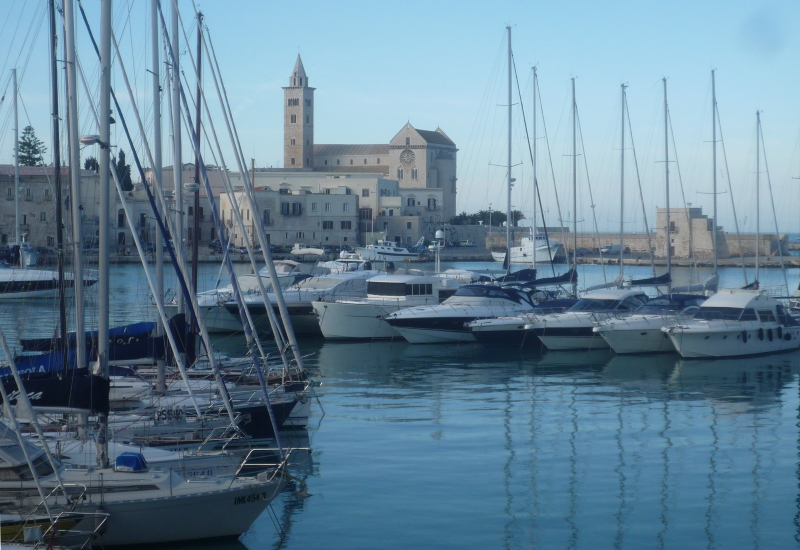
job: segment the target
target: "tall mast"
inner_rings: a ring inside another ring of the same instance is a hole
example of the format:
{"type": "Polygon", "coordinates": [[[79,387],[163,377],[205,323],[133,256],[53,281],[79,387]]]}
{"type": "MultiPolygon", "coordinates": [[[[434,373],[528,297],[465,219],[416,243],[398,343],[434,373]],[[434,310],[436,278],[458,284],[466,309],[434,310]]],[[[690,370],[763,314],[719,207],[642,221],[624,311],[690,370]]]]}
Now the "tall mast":
{"type": "MultiPolygon", "coordinates": [[[[52,117],[54,181],[56,205],[55,212],[58,277],[59,301],[59,328],[61,340],[62,365],[65,370],[68,366],[66,306],[64,294],[65,285],[64,280],[64,262],[63,229],[61,187],[60,177],[61,171],[60,144],[59,115],[58,105],[57,34],[55,10],[55,0],[50,0],[50,43],[51,85],[52,117]]],[[[20,257],[22,260],[22,253],[20,249],[20,257]]]]}
{"type": "Polygon", "coordinates": [[[718,273],[717,235],[717,228],[718,224],[717,213],[717,171],[716,166],[717,162],[716,153],[716,107],[715,84],[715,70],[711,70],[712,82],[712,129],[713,163],[713,216],[714,220],[712,226],[714,274],[718,273]]]}
{"type": "Polygon", "coordinates": [[[536,254],[537,248],[536,243],[537,221],[537,197],[538,193],[537,170],[537,130],[536,126],[537,116],[536,112],[537,108],[536,96],[537,90],[537,69],[534,65],[533,70],[533,111],[532,118],[533,149],[532,157],[533,179],[533,208],[532,231],[533,244],[532,267],[536,269],[536,254]]]}
{"type": "Polygon", "coordinates": [[[17,77],[16,68],[12,69],[14,94],[13,106],[14,118],[14,158],[15,180],[14,196],[15,202],[15,243],[19,244],[21,242],[20,227],[21,216],[20,207],[20,196],[19,198],[20,188],[19,161],[19,139],[18,116],[18,100],[17,77]]]}
{"type": "Polygon", "coordinates": [[[757,120],[756,135],[757,139],[756,144],[757,155],[756,178],[756,234],[755,257],[755,281],[757,285],[760,279],[759,276],[760,236],[760,141],[759,137],[760,129],[760,111],[757,110],[757,120]]]}
{"type": "MultiPolygon", "coordinates": [[[[160,67],[159,44],[159,25],[158,8],[159,0],[151,0],[150,10],[151,24],[151,62],[153,105],[153,183],[159,196],[163,192],[162,183],[162,145],[160,67]]],[[[163,246],[161,232],[156,228],[154,243],[156,259],[156,300],[164,300],[164,283],[163,246]]],[[[156,391],[162,394],[166,389],[166,382],[165,363],[164,359],[157,359],[157,368],[156,391]]],[[[157,336],[164,336],[164,326],[159,317],[157,328],[157,336]]],[[[160,208],[160,202],[156,200],[156,208],[160,208]]]]}
{"type": "MultiPolygon", "coordinates": [[[[171,26],[172,50],[176,53],[173,58],[172,77],[173,149],[174,203],[175,222],[173,225],[175,234],[171,236],[174,246],[183,247],[183,228],[184,222],[182,192],[182,159],[180,93],[180,78],[179,41],[179,27],[177,2],[171,2],[171,26]]],[[[177,293],[177,305],[178,313],[186,313],[186,307],[182,293],[177,293]]]]}
{"type": "MultiPolygon", "coordinates": [[[[100,156],[99,160],[100,178],[98,282],[98,357],[99,375],[108,381],[109,319],[109,254],[110,232],[109,224],[110,188],[110,97],[112,0],[101,0],[101,30],[100,53],[101,66],[100,121],[100,156]]],[[[99,413],[98,418],[97,441],[97,464],[99,468],[108,468],[108,413],[99,413]]]]}
{"type": "MultiPolygon", "coordinates": [[[[577,126],[576,121],[577,109],[575,95],[575,77],[572,78],[572,92],[573,148],[572,156],[573,160],[572,166],[573,180],[573,261],[572,259],[573,269],[577,269],[577,167],[576,130],[577,126]]],[[[573,277],[572,288],[573,286],[573,295],[577,296],[577,277],[573,277]]]]}
{"type": "Polygon", "coordinates": [[[669,169],[669,150],[668,127],[668,114],[667,87],[666,78],[663,78],[664,100],[664,121],[665,143],[665,170],[666,216],[666,229],[665,233],[666,237],[667,273],[671,273],[671,243],[670,204],[669,169]]]}
{"type": "Polygon", "coordinates": [[[71,189],[71,199],[70,203],[72,220],[73,266],[73,283],[74,291],[76,343],[75,348],[76,366],[83,368],[86,364],[84,291],[81,195],[80,145],[78,131],[79,119],[77,93],[77,86],[74,0],[64,0],[67,99],[69,142],[69,158],[71,189]]]}
{"type": "MultiPolygon", "coordinates": [[[[192,256],[191,277],[193,293],[198,291],[198,263],[200,223],[199,213],[200,207],[200,156],[195,154],[195,166],[194,181],[197,185],[193,199],[192,256]]],[[[196,102],[195,131],[198,147],[201,139],[201,112],[202,101],[201,97],[202,91],[201,83],[202,65],[202,25],[203,15],[201,11],[197,13],[197,69],[196,73],[197,79],[196,102]]],[[[192,315],[191,328],[187,336],[187,362],[190,364],[194,363],[196,357],[195,340],[199,321],[192,315]]]]}
{"type": "Polygon", "coordinates": [[[620,249],[619,253],[620,271],[619,277],[622,282],[624,273],[624,198],[625,187],[624,184],[625,137],[625,121],[626,85],[621,83],[621,155],[620,194],[620,249]]]}
{"type": "Polygon", "coordinates": [[[508,34],[508,148],[507,171],[508,188],[507,205],[507,220],[506,224],[507,228],[507,272],[510,273],[512,261],[511,254],[511,247],[512,243],[511,236],[512,214],[511,210],[512,206],[511,200],[512,186],[513,179],[511,175],[512,151],[512,79],[511,36],[511,26],[507,26],[508,34]]]}

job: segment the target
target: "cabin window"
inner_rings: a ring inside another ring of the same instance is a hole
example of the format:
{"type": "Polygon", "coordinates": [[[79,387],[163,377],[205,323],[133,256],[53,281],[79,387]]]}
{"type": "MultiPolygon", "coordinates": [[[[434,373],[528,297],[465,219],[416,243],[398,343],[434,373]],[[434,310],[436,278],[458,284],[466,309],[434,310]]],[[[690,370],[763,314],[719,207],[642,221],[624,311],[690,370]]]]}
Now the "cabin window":
{"type": "Polygon", "coordinates": [[[744,311],[742,308],[722,307],[700,307],[694,317],[694,319],[703,320],[726,320],[735,321],[739,320],[744,311]]]}
{"type": "Polygon", "coordinates": [[[432,284],[406,284],[406,295],[409,296],[428,295],[432,295],[432,284]]]}
{"type": "Polygon", "coordinates": [[[375,282],[371,281],[367,281],[367,293],[372,295],[387,296],[395,296],[402,297],[406,296],[406,285],[403,283],[375,282]]]}
{"type": "Polygon", "coordinates": [[[746,308],[742,314],[739,320],[742,321],[757,321],[758,319],[755,310],[751,308],[746,308]]]}
{"type": "Polygon", "coordinates": [[[776,318],[771,310],[758,310],[758,315],[762,323],[763,322],[776,322],[776,318]]]}

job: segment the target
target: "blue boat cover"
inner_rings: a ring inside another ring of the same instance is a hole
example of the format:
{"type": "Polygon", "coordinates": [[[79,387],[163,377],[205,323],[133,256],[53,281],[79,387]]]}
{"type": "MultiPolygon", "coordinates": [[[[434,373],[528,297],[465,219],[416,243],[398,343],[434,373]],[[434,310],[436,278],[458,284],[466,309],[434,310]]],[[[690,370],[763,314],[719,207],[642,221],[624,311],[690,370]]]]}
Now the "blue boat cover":
{"type": "Polygon", "coordinates": [[[144,457],[141,453],[125,452],[117,457],[115,463],[115,471],[126,472],[143,472],[148,470],[146,461],[144,457]]]}

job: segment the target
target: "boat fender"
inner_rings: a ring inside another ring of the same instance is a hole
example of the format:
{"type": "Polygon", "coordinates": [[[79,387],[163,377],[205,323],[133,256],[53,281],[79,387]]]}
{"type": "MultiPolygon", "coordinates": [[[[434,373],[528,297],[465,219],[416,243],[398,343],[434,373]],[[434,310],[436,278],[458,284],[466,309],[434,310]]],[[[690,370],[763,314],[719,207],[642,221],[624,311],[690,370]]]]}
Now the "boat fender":
{"type": "Polygon", "coordinates": [[[777,329],[777,335],[778,339],[782,339],[783,337],[782,327],[780,325],[777,329]]]}
{"type": "Polygon", "coordinates": [[[784,340],[789,341],[792,339],[791,334],[787,332],[784,336],[784,340]]]}
{"type": "Polygon", "coordinates": [[[107,530],[107,526],[108,512],[101,507],[96,510],[97,515],[95,518],[95,533],[99,535],[105,534],[107,530]]]}
{"type": "Polygon", "coordinates": [[[770,342],[773,341],[773,333],[772,329],[768,329],[767,332],[767,337],[770,342]]]}
{"type": "Polygon", "coordinates": [[[764,337],[764,332],[763,328],[759,328],[758,333],[758,338],[763,341],[764,337]]]}
{"type": "Polygon", "coordinates": [[[748,339],[748,335],[747,331],[742,331],[742,339],[743,343],[746,343],[748,339]]]}

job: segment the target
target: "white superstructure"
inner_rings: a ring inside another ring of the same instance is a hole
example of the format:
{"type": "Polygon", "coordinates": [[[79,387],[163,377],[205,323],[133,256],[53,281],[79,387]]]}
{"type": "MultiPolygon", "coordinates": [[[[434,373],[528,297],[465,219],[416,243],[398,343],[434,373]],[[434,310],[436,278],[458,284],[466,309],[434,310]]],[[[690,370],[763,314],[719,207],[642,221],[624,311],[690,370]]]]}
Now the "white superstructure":
{"type": "MultiPolygon", "coordinates": [[[[550,263],[564,258],[564,253],[563,246],[548,239],[546,235],[538,234],[537,235],[523,237],[520,246],[510,248],[512,264],[534,264],[550,263]]],[[[492,252],[493,260],[499,262],[505,262],[506,252],[492,252]]]]}

